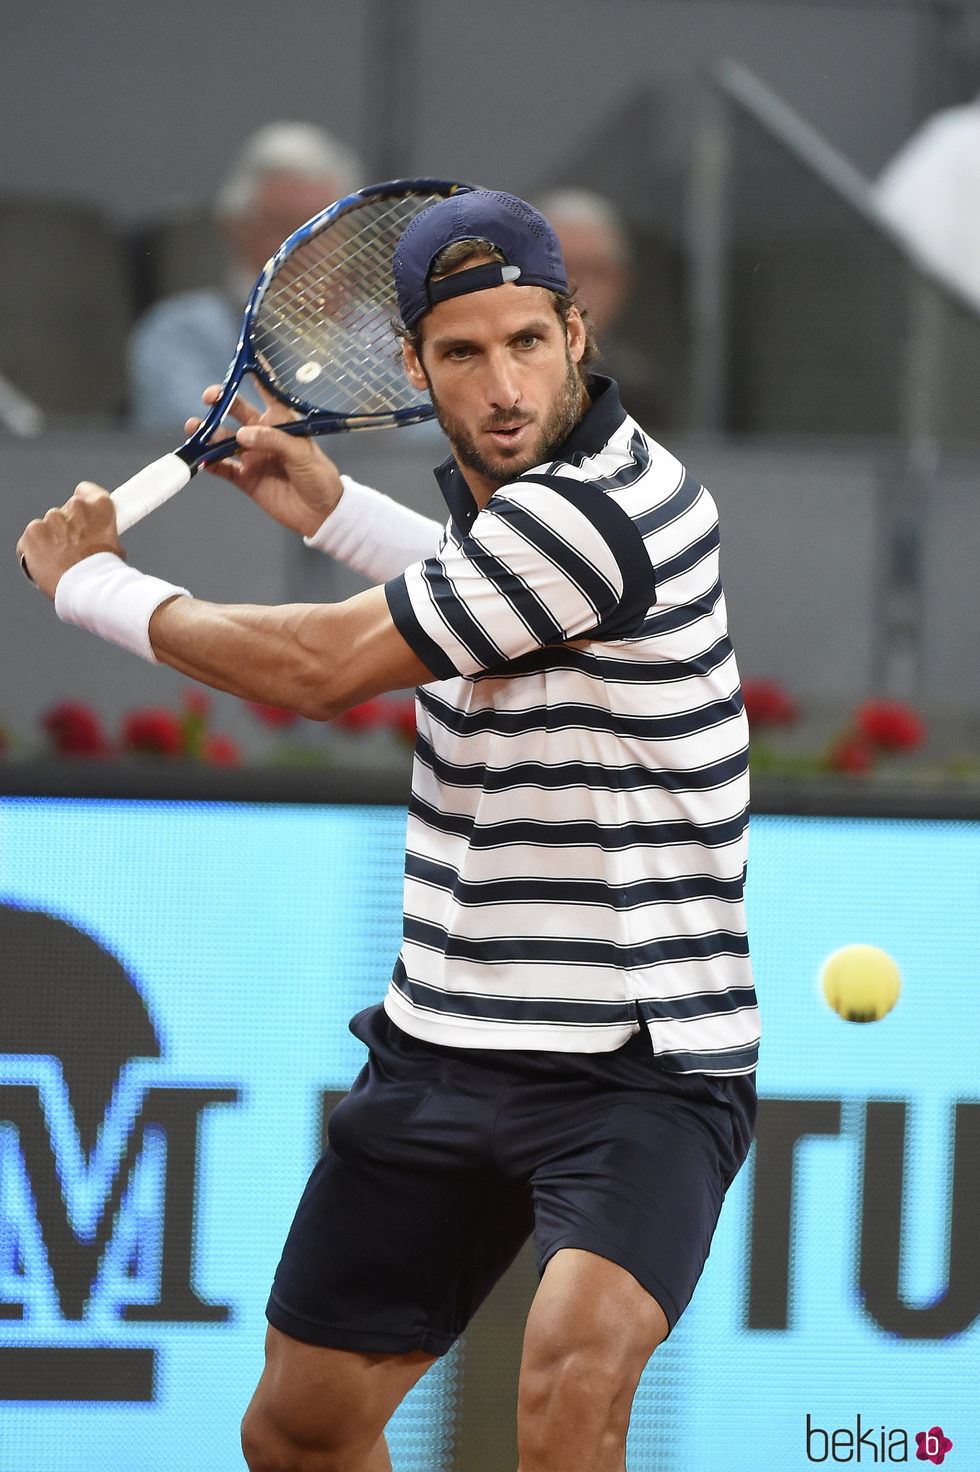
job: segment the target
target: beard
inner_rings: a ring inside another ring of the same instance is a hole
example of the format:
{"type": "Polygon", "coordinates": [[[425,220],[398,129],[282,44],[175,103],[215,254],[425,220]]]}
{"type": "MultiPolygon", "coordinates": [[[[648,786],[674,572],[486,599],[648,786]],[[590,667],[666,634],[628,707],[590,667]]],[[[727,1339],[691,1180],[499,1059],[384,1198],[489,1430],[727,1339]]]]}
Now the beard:
{"type": "MultiPolygon", "coordinates": [[[[585,388],[577,368],[566,350],[566,375],[561,389],[546,415],[539,422],[539,431],[530,447],[521,455],[491,454],[480,450],[473,434],[438,401],[430,386],[430,396],[438,423],[449,441],[459,465],[474,471],[498,487],[503,485],[535,466],[552,459],[581,417],[585,388]]],[[[481,432],[506,429],[531,421],[519,410],[497,410],[481,425],[481,432]]]]}

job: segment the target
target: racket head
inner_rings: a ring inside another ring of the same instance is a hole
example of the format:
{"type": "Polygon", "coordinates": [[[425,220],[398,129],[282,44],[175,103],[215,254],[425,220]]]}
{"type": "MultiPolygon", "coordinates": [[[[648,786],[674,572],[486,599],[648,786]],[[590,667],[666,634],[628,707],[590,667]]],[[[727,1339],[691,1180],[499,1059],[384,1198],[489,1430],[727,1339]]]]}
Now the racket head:
{"type": "Polygon", "coordinates": [[[398,312],[392,269],[395,245],[412,217],[439,200],[474,187],[455,181],[411,177],[372,185],[343,197],[298,228],[268,261],[254,287],[246,307],[237,350],[218,398],[201,425],[177,453],[194,470],[234,452],[235,437],[210,442],[231,404],[246,373],[251,373],[299,417],[284,426],[294,433],[311,435],[419,423],[434,417],[429,397],[412,386],[403,372],[400,344],[392,327],[398,312]]]}

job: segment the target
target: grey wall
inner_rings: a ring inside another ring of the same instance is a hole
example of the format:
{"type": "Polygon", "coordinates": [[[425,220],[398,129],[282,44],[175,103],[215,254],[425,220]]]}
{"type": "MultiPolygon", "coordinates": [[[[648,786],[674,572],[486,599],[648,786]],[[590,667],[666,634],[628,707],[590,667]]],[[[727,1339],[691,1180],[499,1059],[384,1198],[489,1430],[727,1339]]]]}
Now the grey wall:
{"type": "MultiPolygon", "coordinates": [[[[91,200],[121,225],[136,223],[174,202],[205,203],[240,137],[262,122],[285,115],[324,123],[363,151],[369,175],[430,172],[531,192],[549,182],[589,182],[626,203],[636,223],[679,236],[687,149],[705,99],[704,73],[716,59],[731,56],[755,72],[869,175],[875,173],[927,112],[980,84],[980,3],[931,5],[921,0],[504,0],[291,0],[273,9],[254,0],[65,6],[58,0],[6,0],[0,49],[0,191],[91,200]]],[[[798,691],[842,701],[867,690],[873,664],[876,452],[834,444],[806,449],[744,444],[690,448],[691,467],[716,491],[725,527],[725,576],[743,670],[781,678],[798,691]]],[[[132,556],[214,598],[336,597],[348,587],[204,479],[131,536],[132,556]]],[[[0,580],[0,720],[28,730],[53,698],[96,691],[109,712],[175,697],[183,683],[58,625],[9,559],[0,580]]],[[[971,577],[977,558],[976,462],[969,456],[941,479],[931,506],[925,575],[926,694],[933,701],[980,708],[971,577]]],[[[0,439],[0,531],[7,553],[27,517],[63,498],[82,474],[112,485],[168,446],[130,435],[56,430],[34,443],[0,439]]],[[[431,450],[404,435],[351,440],[344,457],[426,500],[431,450]]],[[[221,723],[254,735],[235,702],[221,702],[221,723]]]]}
{"type": "MultiPolygon", "coordinates": [[[[209,247],[188,271],[168,275],[159,241],[143,228],[170,207],[199,218],[240,139],[259,123],[284,114],[325,122],[363,152],[368,177],[430,172],[501,185],[532,196],[548,184],[579,181],[608,193],[624,210],[638,253],[630,307],[616,334],[656,383],[646,396],[633,384],[630,405],[655,431],[702,424],[691,391],[694,338],[685,204],[693,137],[711,98],[705,75],[723,57],[745,65],[869,175],[873,175],[928,111],[980,79],[980,0],[533,0],[293,0],[271,13],[252,0],[138,6],[113,0],[96,7],[67,7],[51,0],[9,0],[4,9],[0,69],[4,145],[0,156],[0,372],[56,420],[74,412],[121,418],[127,410],[124,345],[129,322],[157,292],[210,280],[219,266],[209,247]],[[67,224],[56,214],[13,207],[23,193],[85,201],[102,214],[67,224]],[[18,250],[25,234],[37,244],[18,281],[18,250]]],[[[898,260],[779,147],[742,116],[736,129],[728,352],[718,352],[729,388],[715,421],[729,430],[757,433],[893,434],[897,423],[897,390],[907,291],[898,260]]],[[[946,432],[974,439],[972,400],[946,432]]]]}
{"type": "Polygon", "coordinates": [[[479,5],[450,0],[290,0],[274,9],[256,0],[172,0],[152,7],[121,0],[67,7],[59,0],[6,0],[0,61],[4,148],[0,152],[0,190],[88,197],[121,219],[137,219],[176,199],[208,199],[238,139],[261,122],[286,115],[320,122],[348,137],[385,174],[416,171],[457,176],[529,193],[546,181],[591,171],[617,190],[646,180],[646,209],[669,218],[675,205],[669,180],[683,161],[704,67],[727,55],[752,68],[869,173],[876,170],[955,79],[956,59],[973,52],[975,4],[968,0],[957,23],[937,31],[928,7],[911,0],[769,0],[489,0],[479,5]],[[653,111],[639,115],[635,99],[647,91],[656,97],[653,111]]]}

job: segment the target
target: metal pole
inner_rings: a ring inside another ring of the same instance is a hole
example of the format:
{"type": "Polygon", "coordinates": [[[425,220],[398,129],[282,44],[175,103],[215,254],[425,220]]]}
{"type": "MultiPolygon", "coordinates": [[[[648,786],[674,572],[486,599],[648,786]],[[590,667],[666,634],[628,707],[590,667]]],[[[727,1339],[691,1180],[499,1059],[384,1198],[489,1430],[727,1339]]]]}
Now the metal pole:
{"type": "Polygon", "coordinates": [[[365,164],[373,182],[406,176],[412,172],[412,153],[414,137],[416,59],[418,54],[419,13],[417,0],[369,0],[367,19],[368,74],[363,131],[365,164]]]}
{"type": "Polygon", "coordinates": [[[729,361],[728,281],[729,273],[732,118],[725,100],[714,97],[695,138],[692,155],[687,204],[688,257],[690,273],[688,298],[691,340],[689,419],[691,430],[720,434],[727,426],[729,361]]]}
{"type": "Polygon", "coordinates": [[[882,547],[882,572],[879,585],[879,621],[876,658],[878,683],[885,694],[913,700],[920,694],[922,679],[923,556],[931,500],[940,460],[940,417],[947,305],[943,292],[927,278],[911,270],[909,276],[909,311],[904,370],[899,408],[898,457],[893,474],[886,465],[880,496],[882,547]]]}

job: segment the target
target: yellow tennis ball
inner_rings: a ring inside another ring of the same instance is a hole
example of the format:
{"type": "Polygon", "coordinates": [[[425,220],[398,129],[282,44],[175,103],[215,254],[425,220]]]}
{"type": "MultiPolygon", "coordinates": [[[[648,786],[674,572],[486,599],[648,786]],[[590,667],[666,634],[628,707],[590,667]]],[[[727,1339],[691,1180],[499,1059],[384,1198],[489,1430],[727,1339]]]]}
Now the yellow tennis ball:
{"type": "Polygon", "coordinates": [[[880,1019],[893,1008],[900,995],[901,979],[898,966],[890,955],[875,946],[864,944],[851,944],[831,954],[822,965],[820,976],[823,994],[832,1008],[847,1021],[863,1023],[880,1019]]]}

